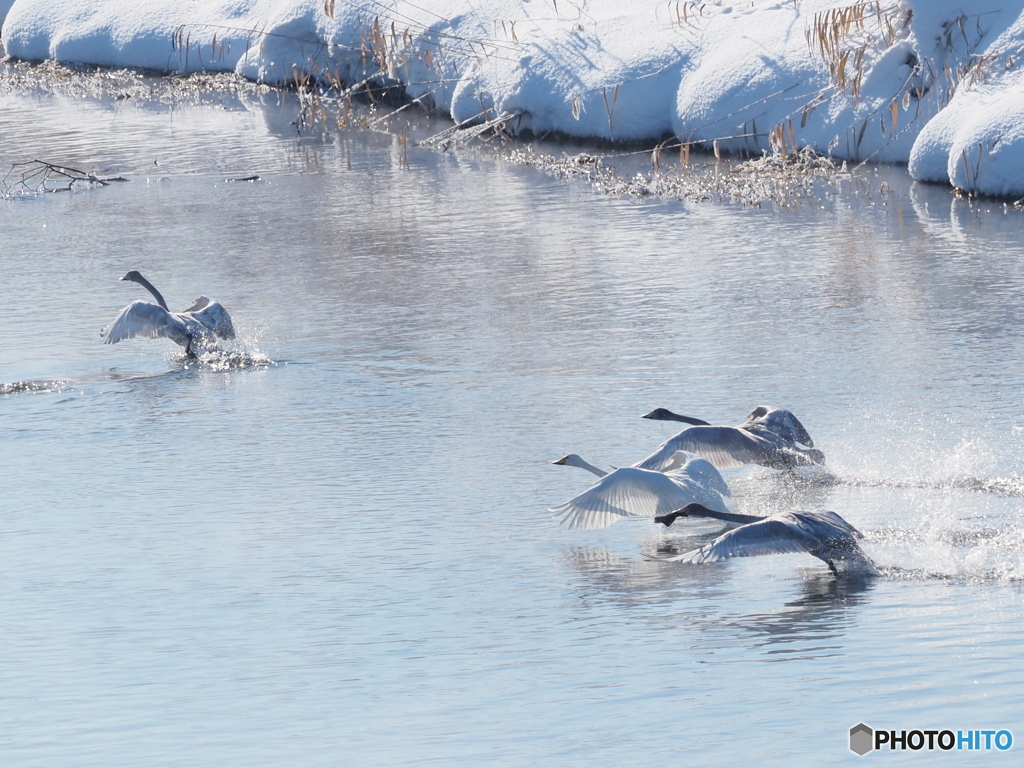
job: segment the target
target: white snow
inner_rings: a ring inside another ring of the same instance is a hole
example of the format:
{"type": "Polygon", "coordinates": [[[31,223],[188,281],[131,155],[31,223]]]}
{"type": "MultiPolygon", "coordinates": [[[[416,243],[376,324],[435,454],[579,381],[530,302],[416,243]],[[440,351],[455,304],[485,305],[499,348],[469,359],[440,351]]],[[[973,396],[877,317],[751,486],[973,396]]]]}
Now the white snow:
{"type": "Polygon", "coordinates": [[[683,142],[717,143],[721,150],[760,153],[761,149],[809,145],[840,159],[907,162],[914,177],[987,194],[1024,195],[1024,60],[1024,1],[892,0],[855,5],[818,0],[711,0],[705,3],[640,0],[137,0],[79,0],[63,4],[47,0],[0,0],[1,36],[7,53],[17,58],[147,68],[168,72],[225,70],[270,83],[290,83],[307,75],[353,84],[367,79],[405,86],[407,94],[446,111],[460,124],[512,114],[518,129],[616,140],[677,138],[683,142]]]}

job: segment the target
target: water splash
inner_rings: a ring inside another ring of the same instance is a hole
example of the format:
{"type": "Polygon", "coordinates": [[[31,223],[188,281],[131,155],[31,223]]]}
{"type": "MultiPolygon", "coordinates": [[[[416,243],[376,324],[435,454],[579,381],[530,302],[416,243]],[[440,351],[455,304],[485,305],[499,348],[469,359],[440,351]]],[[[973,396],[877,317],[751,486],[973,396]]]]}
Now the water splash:
{"type": "Polygon", "coordinates": [[[269,330],[265,324],[239,334],[232,343],[215,345],[202,348],[197,356],[191,359],[180,353],[172,353],[171,361],[185,368],[197,368],[201,370],[219,372],[278,366],[260,347],[260,343],[269,330]]]}
{"type": "MultiPolygon", "coordinates": [[[[979,437],[962,437],[956,442],[945,442],[931,433],[900,435],[895,430],[871,442],[872,451],[858,463],[851,462],[830,466],[836,482],[843,485],[870,488],[915,489],[947,491],[952,490],[986,493],[1009,497],[1024,497],[1024,474],[1004,466],[1008,456],[1016,455],[1015,446],[1001,441],[994,447],[979,437]]],[[[848,457],[863,453],[862,446],[856,445],[849,451],[832,451],[835,455],[848,457]]]]}
{"type": "Polygon", "coordinates": [[[253,351],[237,349],[213,349],[204,351],[196,358],[190,361],[182,355],[181,359],[188,367],[195,366],[203,370],[220,372],[256,368],[269,367],[279,365],[262,351],[253,351]]]}
{"type": "Polygon", "coordinates": [[[63,391],[71,383],[66,380],[30,380],[0,384],[0,396],[4,396],[25,393],[58,393],[63,391]]]}
{"type": "Polygon", "coordinates": [[[963,474],[955,477],[937,478],[869,478],[853,476],[834,476],[834,484],[870,488],[949,490],[962,490],[981,493],[987,493],[1007,497],[1024,497],[1024,477],[1016,474],[992,477],[979,477],[963,474]]]}
{"type": "Polygon", "coordinates": [[[983,581],[1024,581],[1024,526],[1013,521],[1001,527],[986,526],[972,529],[955,520],[945,524],[933,524],[920,529],[890,528],[864,532],[867,549],[875,558],[889,564],[879,567],[883,577],[905,580],[920,579],[983,581]]]}
{"type": "Polygon", "coordinates": [[[884,529],[863,530],[869,555],[878,563],[885,578],[1012,582],[1024,579],[1024,521],[1014,503],[1000,500],[1024,497],[1024,479],[1009,462],[1019,454],[1014,440],[999,434],[979,436],[960,426],[960,437],[944,438],[927,426],[900,439],[897,430],[888,434],[889,444],[859,467],[848,465],[835,470],[843,486],[905,490],[892,502],[891,521],[884,529]]]}
{"type": "Polygon", "coordinates": [[[919,568],[904,568],[893,566],[879,568],[879,573],[882,578],[895,581],[935,581],[977,583],[1006,582],[1015,582],[1024,581],[1024,574],[1019,570],[1004,568],[995,568],[969,573],[948,573],[919,568]]]}

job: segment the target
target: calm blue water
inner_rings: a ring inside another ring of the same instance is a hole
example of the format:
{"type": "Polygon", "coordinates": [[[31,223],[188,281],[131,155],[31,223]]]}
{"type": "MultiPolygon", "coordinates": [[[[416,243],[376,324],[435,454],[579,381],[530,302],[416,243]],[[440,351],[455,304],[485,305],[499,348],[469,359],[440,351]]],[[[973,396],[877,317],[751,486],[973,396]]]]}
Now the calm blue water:
{"type": "MultiPolygon", "coordinates": [[[[299,138],[294,104],[244,99],[217,106],[105,104],[59,96],[0,96],[0,165],[37,157],[131,179],[102,189],[1,202],[0,384],[12,385],[0,401],[0,759],[8,766],[550,765],[855,763],[846,731],[861,720],[877,728],[1007,728],[1024,740],[1020,639],[1024,624],[1024,218],[996,203],[972,207],[941,190],[908,185],[899,169],[866,173],[840,195],[788,212],[613,198],[484,158],[408,151],[394,134],[347,131],[299,138]],[[870,582],[835,581],[820,561],[792,554],[700,566],[646,562],[640,553],[699,545],[717,531],[707,524],[663,532],[640,520],[597,531],[563,531],[545,510],[587,488],[591,476],[549,463],[572,450],[603,466],[636,462],[676,429],[637,417],[656,405],[732,424],[761,402],[795,410],[827,455],[836,483],[800,482],[754,468],[726,472],[741,512],[827,506],[860,527],[885,576],[870,582]],[[203,293],[224,302],[241,333],[234,356],[187,367],[170,341],[100,344],[99,330],[143,290],[117,280],[131,267],[147,275],[177,308],[203,293]],[[224,183],[255,172],[260,183],[224,183]]],[[[962,765],[1014,761],[1012,753],[948,756],[962,765]]]]}

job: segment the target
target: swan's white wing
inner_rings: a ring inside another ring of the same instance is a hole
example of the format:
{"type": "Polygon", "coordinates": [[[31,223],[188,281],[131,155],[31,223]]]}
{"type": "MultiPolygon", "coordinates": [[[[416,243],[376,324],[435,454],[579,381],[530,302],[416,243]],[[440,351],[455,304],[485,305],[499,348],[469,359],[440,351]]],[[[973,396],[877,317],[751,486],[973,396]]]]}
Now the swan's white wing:
{"type": "Polygon", "coordinates": [[[819,511],[795,513],[795,516],[802,518],[802,522],[805,526],[823,539],[834,538],[845,533],[854,538],[863,538],[862,533],[834,511],[820,510],[819,511]]]}
{"type": "Polygon", "coordinates": [[[667,459],[662,462],[661,468],[655,471],[670,472],[682,469],[693,459],[696,458],[695,454],[688,453],[682,450],[678,450],[667,459]]]}
{"type": "Polygon", "coordinates": [[[721,498],[717,496],[717,505],[713,494],[696,494],[689,481],[681,483],[679,478],[657,472],[629,467],[617,469],[600,480],[580,495],[549,511],[562,516],[561,523],[572,529],[592,529],[606,526],[624,517],[637,516],[652,516],[666,514],[694,501],[723,510],[721,498]]]}
{"type": "Polygon", "coordinates": [[[136,338],[168,338],[184,346],[188,341],[186,324],[179,318],[157,305],[141,301],[135,301],[123,309],[103,335],[104,343],[113,344],[125,339],[136,338]]]}
{"type": "Polygon", "coordinates": [[[192,305],[181,312],[183,313],[193,313],[202,310],[210,304],[210,298],[203,296],[201,296],[194,300],[192,305]]]}
{"type": "Polygon", "coordinates": [[[678,472],[706,489],[713,489],[723,496],[728,497],[732,495],[727,483],[718,470],[711,462],[691,454],[680,452],[676,456],[687,456],[688,460],[678,472]]]}
{"type": "Polygon", "coordinates": [[[820,547],[821,541],[816,537],[802,530],[785,516],[779,516],[748,524],[727,532],[713,541],[693,551],[665,559],[672,561],[695,563],[713,562],[733,557],[745,557],[795,552],[809,552],[820,547]]]}
{"type": "MultiPolygon", "coordinates": [[[[230,316],[219,302],[210,302],[206,298],[207,302],[200,311],[188,311],[187,314],[194,319],[207,330],[224,339],[232,339],[236,336],[230,316]]],[[[207,297],[200,297],[196,303],[200,303],[207,297]]]]}
{"type": "Polygon", "coordinates": [[[739,428],[760,425],[789,442],[797,442],[810,447],[814,447],[814,442],[804,426],[794,414],[788,410],[767,406],[759,406],[747,417],[747,421],[739,428]]]}
{"type": "Polygon", "coordinates": [[[760,462],[772,447],[769,443],[745,431],[733,427],[713,426],[695,426],[686,429],[664,443],[652,454],[634,466],[657,471],[664,471],[665,467],[671,464],[675,453],[682,450],[695,454],[705,459],[719,469],[760,462]]]}

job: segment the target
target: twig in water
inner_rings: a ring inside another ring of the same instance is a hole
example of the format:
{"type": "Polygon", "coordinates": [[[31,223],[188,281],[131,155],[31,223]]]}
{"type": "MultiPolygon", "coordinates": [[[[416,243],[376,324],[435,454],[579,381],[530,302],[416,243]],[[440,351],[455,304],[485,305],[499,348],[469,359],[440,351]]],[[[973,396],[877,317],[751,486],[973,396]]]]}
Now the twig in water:
{"type": "Polygon", "coordinates": [[[122,177],[98,177],[91,173],[41,160],[35,160],[13,164],[7,173],[0,181],[0,197],[5,198],[23,194],[35,194],[47,192],[73,191],[76,184],[87,188],[93,186],[106,186],[111,183],[128,181],[122,177]]]}

